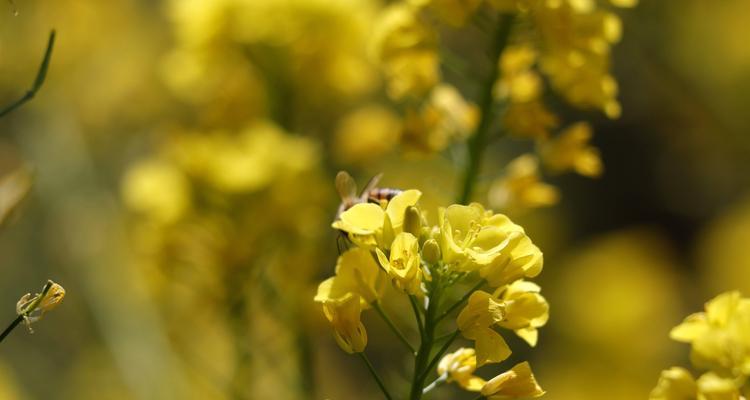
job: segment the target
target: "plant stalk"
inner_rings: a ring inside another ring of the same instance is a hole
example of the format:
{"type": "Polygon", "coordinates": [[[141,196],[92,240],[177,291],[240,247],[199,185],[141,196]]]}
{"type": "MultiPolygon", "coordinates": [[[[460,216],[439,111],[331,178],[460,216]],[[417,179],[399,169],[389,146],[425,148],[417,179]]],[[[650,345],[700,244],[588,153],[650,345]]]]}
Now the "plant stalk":
{"type": "Polygon", "coordinates": [[[468,140],[468,158],[464,173],[462,185],[457,200],[460,205],[470,202],[481,165],[483,152],[486,147],[489,132],[495,117],[493,90],[495,83],[499,77],[499,68],[497,63],[503,51],[507,46],[512,28],[513,14],[502,14],[499,19],[497,28],[490,51],[490,58],[492,62],[491,69],[482,86],[478,104],[481,112],[480,120],[473,134],[468,140]]]}

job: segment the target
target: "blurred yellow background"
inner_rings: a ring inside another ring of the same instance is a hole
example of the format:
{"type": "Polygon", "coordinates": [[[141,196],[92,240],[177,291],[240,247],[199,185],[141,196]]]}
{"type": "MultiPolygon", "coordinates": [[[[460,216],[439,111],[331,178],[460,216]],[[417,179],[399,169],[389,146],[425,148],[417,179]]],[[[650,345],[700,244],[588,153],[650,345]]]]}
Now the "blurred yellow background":
{"type": "MultiPolygon", "coordinates": [[[[15,4],[0,2],[0,105],[12,102],[32,84],[51,28],[58,32],[47,81],[34,100],[0,121],[0,175],[26,164],[34,169],[35,184],[23,208],[0,232],[0,321],[13,321],[15,301],[50,278],[66,287],[66,301],[28,334],[21,326],[0,345],[0,399],[378,399],[380,394],[360,363],[338,349],[319,309],[312,301],[318,281],[332,273],[337,253],[336,234],[329,228],[339,202],[332,180],[339,169],[350,169],[362,186],[371,175],[384,172],[383,187],[422,189],[427,210],[452,202],[460,175],[453,166],[455,149],[428,156],[397,147],[400,140],[417,149],[443,147],[443,137],[419,144],[396,134],[404,122],[383,102],[386,90],[366,45],[385,0],[95,0],[61,1],[15,0],[15,4]]],[[[553,207],[511,214],[545,253],[545,271],[540,277],[552,314],[535,350],[514,352],[514,360],[533,359],[538,379],[552,400],[646,398],[663,368],[686,361],[688,347],[669,341],[668,331],[715,294],[736,288],[750,295],[750,260],[744,252],[750,239],[750,75],[750,3],[743,0],[643,0],[638,7],[622,11],[623,40],[613,50],[612,67],[620,86],[621,118],[616,120],[562,106],[558,115],[592,121],[604,166],[604,176],[595,180],[573,175],[548,177],[560,189],[561,201],[553,207]]],[[[387,380],[400,385],[409,362],[390,351],[398,345],[375,317],[367,316],[373,360],[387,380]]],[[[505,137],[488,149],[476,199],[485,203],[491,180],[528,143],[505,137]]],[[[464,46],[469,54],[482,55],[467,29],[442,29],[442,41],[464,46]]],[[[407,320],[406,304],[387,304],[395,319],[407,320]]],[[[449,388],[432,399],[471,398],[449,388]]]]}

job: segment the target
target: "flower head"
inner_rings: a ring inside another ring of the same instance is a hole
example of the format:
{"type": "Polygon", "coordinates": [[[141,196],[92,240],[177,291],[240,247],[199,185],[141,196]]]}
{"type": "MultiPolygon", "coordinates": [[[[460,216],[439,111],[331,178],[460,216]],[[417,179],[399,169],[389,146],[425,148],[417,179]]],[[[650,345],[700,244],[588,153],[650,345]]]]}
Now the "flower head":
{"type": "Polygon", "coordinates": [[[558,173],[572,170],[584,176],[595,177],[599,176],[602,172],[602,163],[597,149],[589,144],[592,135],[592,131],[590,125],[584,122],[580,122],[569,127],[562,132],[555,138],[547,141],[543,141],[540,146],[540,154],[546,168],[553,172],[558,173]]]}
{"type": "Polygon", "coordinates": [[[357,295],[350,293],[338,302],[324,303],[323,308],[326,317],[333,327],[335,339],[341,348],[348,353],[355,353],[362,352],[365,348],[367,344],[367,335],[365,327],[360,320],[361,306],[360,300],[357,295]]]}
{"type": "Polygon", "coordinates": [[[412,295],[421,296],[423,293],[420,287],[422,276],[421,262],[418,241],[416,237],[410,233],[404,232],[400,232],[395,238],[390,248],[390,257],[386,256],[380,248],[376,249],[376,254],[381,265],[386,271],[396,287],[412,295]]]}
{"type": "Polygon", "coordinates": [[[20,298],[16,305],[16,311],[17,315],[22,316],[29,330],[31,330],[31,323],[35,322],[42,318],[45,313],[57,307],[62,301],[66,293],[65,289],[60,285],[50,280],[46,283],[41,292],[33,295],[28,293],[20,298]]]}
{"type": "Polygon", "coordinates": [[[502,336],[490,327],[504,320],[505,314],[505,304],[490,294],[483,291],[476,291],[469,297],[467,305],[459,314],[456,321],[459,329],[466,338],[475,341],[477,365],[481,366],[489,362],[500,362],[506,359],[512,353],[502,336]]]}
{"type": "Polygon", "coordinates": [[[475,350],[471,348],[460,348],[454,352],[446,355],[440,360],[437,369],[438,375],[446,375],[447,382],[456,382],[459,386],[468,391],[479,392],[487,381],[474,375],[477,366],[475,350]]]}
{"type": "Polygon", "coordinates": [[[332,227],[347,233],[354,243],[368,247],[379,245],[386,247],[392,243],[387,239],[393,240],[394,235],[402,232],[405,213],[408,207],[416,205],[422,193],[417,190],[405,190],[386,203],[385,209],[380,205],[369,203],[363,203],[357,204],[342,213],[339,220],[333,222],[332,227]]]}

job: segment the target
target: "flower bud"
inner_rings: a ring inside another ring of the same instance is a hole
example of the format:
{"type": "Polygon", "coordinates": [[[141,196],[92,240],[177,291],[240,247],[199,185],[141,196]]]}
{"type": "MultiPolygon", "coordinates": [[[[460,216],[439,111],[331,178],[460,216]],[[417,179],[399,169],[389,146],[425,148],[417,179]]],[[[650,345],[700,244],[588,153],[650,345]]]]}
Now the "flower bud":
{"type": "Polygon", "coordinates": [[[421,219],[421,215],[417,207],[413,206],[408,206],[405,212],[404,220],[403,231],[410,233],[419,239],[421,232],[421,227],[422,223],[421,219]]]}
{"type": "Polygon", "coordinates": [[[440,261],[442,257],[440,248],[436,240],[432,239],[428,239],[424,244],[422,248],[422,258],[427,262],[432,265],[436,264],[440,261]]]}

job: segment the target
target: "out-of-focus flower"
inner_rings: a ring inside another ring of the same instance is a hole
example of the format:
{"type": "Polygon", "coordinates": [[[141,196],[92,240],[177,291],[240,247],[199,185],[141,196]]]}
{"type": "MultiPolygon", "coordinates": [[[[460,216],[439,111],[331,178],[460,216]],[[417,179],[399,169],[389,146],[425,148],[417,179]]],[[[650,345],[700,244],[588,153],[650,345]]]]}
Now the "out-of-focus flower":
{"type": "Polygon", "coordinates": [[[609,55],[611,45],[619,41],[621,34],[621,22],[615,14],[595,9],[595,2],[560,2],[556,8],[549,2],[541,2],[530,12],[536,30],[541,34],[542,47],[545,49],[540,58],[541,69],[549,78],[552,87],[574,105],[583,108],[600,108],[608,117],[615,118],[620,115],[620,106],[616,99],[618,89],[616,81],[609,73],[609,55]]]}
{"type": "Polygon", "coordinates": [[[386,8],[379,19],[372,37],[372,49],[375,57],[381,65],[387,84],[388,93],[394,100],[401,100],[410,97],[422,98],[440,81],[439,60],[437,52],[437,34],[433,27],[420,15],[420,8],[416,5],[405,3],[396,3],[386,8]]]}
{"type": "Polygon", "coordinates": [[[334,154],[340,162],[350,164],[367,164],[384,155],[396,146],[399,142],[403,124],[396,114],[384,107],[377,105],[366,105],[346,115],[339,123],[334,135],[334,154]]]}
{"type": "Polygon", "coordinates": [[[0,227],[4,224],[7,219],[11,216],[27,196],[32,187],[33,178],[30,172],[24,168],[20,168],[2,177],[0,181],[0,227]]]}
{"type": "Polygon", "coordinates": [[[418,239],[410,233],[406,232],[400,232],[395,238],[390,248],[390,255],[386,256],[381,249],[377,248],[376,253],[381,266],[385,269],[395,286],[409,294],[417,296],[421,296],[423,293],[420,287],[422,279],[422,273],[418,239]]]}
{"type": "Polygon", "coordinates": [[[487,381],[473,374],[477,368],[477,364],[475,352],[474,348],[460,348],[454,352],[446,355],[440,360],[437,369],[437,373],[441,376],[445,375],[447,382],[454,382],[467,391],[479,392],[487,381]]]}
{"type": "Polygon", "coordinates": [[[558,190],[554,187],[541,181],[539,170],[539,160],[531,154],[525,154],[513,160],[507,165],[505,175],[492,183],[488,195],[490,205],[495,208],[504,209],[523,209],[549,206],[557,203],[559,196],[558,190]]]}
{"type": "Polygon", "coordinates": [[[274,180],[280,179],[287,175],[295,175],[310,169],[318,163],[318,149],[314,142],[308,139],[291,136],[285,133],[276,125],[267,121],[259,121],[249,125],[237,133],[226,131],[216,131],[206,134],[190,134],[177,137],[173,146],[168,149],[178,161],[189,173],[222,191],[230,193],[243,193],[259,191],[273,184],[274,180]],[[284,151],[268,151],[271,149],[284,149],[284,151]]]}
{"type": "Polygon", "coordinates": [[[159,223],[169,223],[178,220],[190,208],[190,187],[187,179],[179,168],[165,161],[153,159],[141,161],[130,169],[124,178],[122,190],[124,201],[128,207],[135,211],[143,213],[150,219],[159,223]]]}
{"type": "Polygon", "coordinates": [[[594,177],[601,175],[603,168],[598,149],[589,145],[592,135],[592,131],[590,125],[585,122],[580,122],[570,126],[564,130],[556,138],[541,141],[539,145],[539,152],[545,167],[552,172],[557,173],[565,172],[571,170],[585,176],[594,177]]]}
{"type": "Polygon", "coordinates": [[[695,380],[687,370],[676,367],[663,371],[657,384],[650,396],[651,400],[703,399],[736,400],[743,399],[742,388],[750,374],[750,299],[741,297],[740,292],[725,292],[705,304],[705,312],[696,313],[688,316],[683,323],[674,328],[670,333],[670,337],[674,340],[691,344],[691,360],[694,366],[708,371],[695,380]]]}
{"type": "Polygon", "coordinates": [[[689,371],[679,367],[673,367],[662,372],[656,387],[652,390],[649,396],[649,400],[741,400],[745,399],[741,392],[735,379],[720,376],[712,372],[708,372],[700,376],[697,380],[693,378],[689,371]]]}
{"type": "Polygon", "coordinates": [[[691,360],[698,367],[731,374],[735,376],[750,376],[750,299],[741,297],[740,293],[735,291],[722,294],[705,304],[705,312],[693,314],[687,317],[684,322],[673,329],[670,333],[670,337],[675,340],[692,344],[691,360]]]}
{"type": "Polygon", "coordinates": [[[402,142],[407,150],[422,153],[432,153],[442,151],[454,140],[466,139],[473,131],[478,121],[479,115],[476,106],[466,101],[456,89],[449,85],[441,84],[432,90],[428,99],[419,108],[408,108],[405,115],[402,142]]]}
{"type": "Polygon", "coordinates": [[[514,366],[512,369],[497,376],[486,382],[481,391],[482,395],[491,400],[498,400],[518,398],[535,398],[544,395],[545,391],[538,385],[529,365],[526,361],[514,366]]]}

